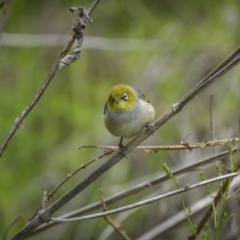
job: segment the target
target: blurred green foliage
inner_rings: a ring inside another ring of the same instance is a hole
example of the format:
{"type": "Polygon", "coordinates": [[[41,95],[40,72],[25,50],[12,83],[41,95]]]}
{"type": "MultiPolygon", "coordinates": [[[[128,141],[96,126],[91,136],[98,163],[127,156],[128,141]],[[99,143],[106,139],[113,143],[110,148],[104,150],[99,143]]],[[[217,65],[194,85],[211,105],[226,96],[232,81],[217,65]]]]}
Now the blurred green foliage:
{"type": "MultiPolygon", "coordinates": [[[[43,191],[51,192],[65,177],[68,173],[73,171],[82,164],[101,154],[103,150],[93,149],[77,150],[80,145],[108,145],[117,144],[119,140],[108,133],[103,124],[103,107],[110,88],[117,83],[125,83],[136,87],[149,97],[156,109],[157,119],[186,93],[207,73],[225,58],[239,45],[240,35],[239,29],[240,15],[238,11],[240,4],[238,0],[202,1],[153,0],[111,1],[101,0],[92,15],[94,21],[84,31],[85,36],[95,36],[108,38],[114,40],[121,39],[123,46],[128,44],[127,40],[146,40],[138,49],[120,50],[116,44],[116,50],[83,49],[80,60],[69,67],[58,72],[40,101],[24,121],[24,128],[17,131],[0,160],[0,236],[17,214],[24,214],[9,234],[12,235],[24,225],[40,205],[43,191]],[[148,40],[154,40],[151,45],[148,40]]],[[[187,139],[190,143],[203,141],[212,139],[209,127],[209,103],[211,94],[214,100],[213,111],[216,139],[235,137],[239,130],[239,82],[240,72],[237,66],[202,93],[150,138],[143,143],[147,145],[165,145],[176,144],[190,135],[187,139]]],[[[3,141],[14,122],[33,97],[41,85],[63,47],[10,47],[2,45],[0,55],[1,60],[0,75],[0,140],[3,141]]],[[[175,166],[187,161],[194,161],[212,153],[211,148],[192,152],[164,152],[145,154],[133,152],[129,155],[129,159],[124,159],[56,214],[64,213],[99,200],[99,190],[102,186],[106,197],[131,185],[132,180],[140,182],[138,178],[162,171],[161,164],[167,161],[169,166],[175,166]]],[[[63,1],[12,1],[8,19],[4,29],[5,33],[32,34],[42,33],[49,34],[67,34],[71,36],[71,27],[76,18],[68,11],[68,7],[89,4],[89,2],[63,1]]],[[[96,239],[107,225],[101,218],[90,221],[62,225],[32,238],[33,239],[64,239],[96,239]]],[[[165,210],[169,207],[166,203],[158,202],[139,210],[124,223],[123,227],[133,239],[164,219],[173,210],[165,210]]],[[[67,182],[56,194],[53,201],[65,193],[106,160],[101,159],[67,182]]],[[[173,239],[185,239],[189,232],[187,225],[181,225],[176,231],[165,235],[173,239]]],[[[145,195],[141,193],[110,207],[125,205],[138,200],[145,195]]],[[[114,232],[109,239],[119,239],[114,232]]],[[[181,209],[180,203],[176,203],[176,208],[181,209]]]]}

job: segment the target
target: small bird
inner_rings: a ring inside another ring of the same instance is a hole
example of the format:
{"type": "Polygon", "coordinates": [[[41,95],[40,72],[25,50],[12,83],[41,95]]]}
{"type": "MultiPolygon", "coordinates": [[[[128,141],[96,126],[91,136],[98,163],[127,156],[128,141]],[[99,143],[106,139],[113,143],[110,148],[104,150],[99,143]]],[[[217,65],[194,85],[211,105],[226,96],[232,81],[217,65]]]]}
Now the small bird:
{"type": "Polygon", "coordinates": [[[145,126],[150,129],[149,123],[153,121],[155,116],[155,110],[146,96],[138,90],[130,86],[122,84],[118,84],[111,88],[108,99],[107,99],[104,110],[104,121],[105,125],[108,130],[112,135],[121,137],[119,144],[119,150],[124,156],[123,151],[124,147],[122,143],[123,137],[130,138],[137,135],[145,126]]]}

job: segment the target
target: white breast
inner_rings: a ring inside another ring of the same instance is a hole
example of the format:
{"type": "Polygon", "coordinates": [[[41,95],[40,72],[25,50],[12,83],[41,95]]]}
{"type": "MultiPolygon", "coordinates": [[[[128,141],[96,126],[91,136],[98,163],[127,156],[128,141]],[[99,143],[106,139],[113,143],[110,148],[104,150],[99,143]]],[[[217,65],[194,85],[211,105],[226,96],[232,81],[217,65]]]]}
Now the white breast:
{"type": "Polygon", "coordinates": [[[154,108],[151,104],[144,101],[140,99],[138,102],[137,106],[132,110],[123,111],[117,112],[109,112],[107,109],[104,116],[105,127],[109,130],[109,132],[115,136],[125,137],[129,138],[134,136],[138,134],[144,127],[146,124],[153,121],[155,116],[155,112],[154,108]]]}

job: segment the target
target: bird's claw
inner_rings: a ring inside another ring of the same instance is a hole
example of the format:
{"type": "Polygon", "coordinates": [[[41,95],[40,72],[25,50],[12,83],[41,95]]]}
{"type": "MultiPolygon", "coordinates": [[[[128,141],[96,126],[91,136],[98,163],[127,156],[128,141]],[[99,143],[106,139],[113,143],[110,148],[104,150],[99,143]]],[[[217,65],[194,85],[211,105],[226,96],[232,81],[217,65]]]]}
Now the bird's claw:
{"type": "Polygon", "coordinates": [[[148,130],[153,133],[154,131],[152,125],[149,123],[148,122],[145,126],[147,130],[148,130]]]}
{"type": "Polygon", "coordinates": [[[119,151],[122,155],[128,159],[125,154],[124,152],[126,148],[121,142],[119,145],[119,151]]]}
{"type": "Polygon", "coordinates": [[[149,123],[148,123],[145,125],[148,130],[153,131],[153,128],[151,124],[149,123]]]}

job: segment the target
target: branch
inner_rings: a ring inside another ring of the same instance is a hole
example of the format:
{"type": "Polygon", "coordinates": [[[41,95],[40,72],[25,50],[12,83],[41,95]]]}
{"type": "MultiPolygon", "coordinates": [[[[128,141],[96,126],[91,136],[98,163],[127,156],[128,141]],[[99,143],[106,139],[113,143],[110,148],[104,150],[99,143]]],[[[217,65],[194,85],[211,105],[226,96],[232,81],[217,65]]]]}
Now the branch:
{"type": "MultiPolygon", "coordinates": [[[[105,203],[109,205],[115,203],[135,194],[136,194],[144,190],[155,186],[169,179],[167,175],[165,174],[161,174],[161,175],[142,183],[140,183],[135,186],[129,188],[112,196],[108,197],[105,199],[105,203]]],[[[181,167],[176,168],[171,171],[174,176],[178,176],[187,172],[195,170],[202,166],[204,166],[208,164],[210,164],[218,160],[219,161],[223,159],[227,156],[229,155],[229,151],[225,151],[221,153],[220,153],[215,156],[208,158],[189,164],[189,163],[185,164],[181,164],[181,167]]],[[[63,215],[59,218],[67,218],[79,216],[98,209],[101,207],[101,202],[98,201],[82,208],[73,211],[63,215]]],[[[60,224],[56,222],[52,222],[42,226],[32,233],[31,236],[43,231],[58,224],[60,224]]],[[[235,154],[238,150],[237,148],[232,150],[231,155],[235,154]]]]}
{"type": "Polygon", "coordinates": [[[0,11],[2,7],[3,8],[2,13],[0,20],[0,44],[1,42],[1,38],[3,30],[8,14],[8,13],[10,6],[11,0],[2,0],[2,2],[0,4],[0,11]]]}
{"type": "Polygon", "coordinates": [[[196,230],[196,233],[188,237],[188,240],[195,240],[196,238],[199,234],[204,228],[204,227],[208,220],[212,215],[213,209],[213,205],[216,207],[218,203],[221,199],[224,194],[225,194],[228,189],[228,187],[232,179],[231,177],[227,179],[226,180],[223,185],[219,190],[216,197],[214,199],[213,204],[210,205],[210,206],[207,211],[204,215],[199,224],[196,230]]]}
{"type": "MultiPolygon", "coordinates": [[[[59,58],[57,60],[53,66],[49,74],[36,94],[28,105],[22,112],[20,116],[16,118],[14,124],[10,130],[8,134],[4,140],[0,148],[0,159],[9,142],[14,135],[18,128],[22,126],[23,121],[37,103],[40,99],[50,83],[58,69],[62,59],[64,58],[76,39],[77,39],[79,43],[82,43],[82,35],[81,30],[86,26],[80,25],[81,16],[79,16],[77,20],[78,20],[78,24],[75,26],[74,31],[75,33],[66,45],[60,54],[59,58]]],[[[94,8],[97,4],[99,0],[94,0],[88,10],[88,14],[92,12],[94,8]]],[[[85,17],[83,14],[83,18],[85,17]]],[[[81,46],[80,49],[77,50],[81,50],[81,46]]],[[[88,21],[88,19],[85,20],[88,21]]]]}
{"type": "MultiPolygon", "coordinates": [[[[214,140],[215,140],[215,131],[213,117],[213,95],[211,95],[210,98],[209,114],[210,120],[210,125],[211,139],[214,140]]],[[[213,153],[215,156],[216,152],[216,148],[214,145],[213,149],[213,153]]]]}
{"type": "Polygon", "coordinates": [[[92,219],[106,216],[125,211],[135,208],[143,206],[160,200],[166,198],[176,195],[180,193],[183,193],[193,189],[199,187],[218,181],[226,179],[230,179],[239,175],[238,174],[237,172],[233,172],[235,173],[231,173],[224,175],[223,175],[210,179],[203,181],[190,185],[186,185],[185,187],[157,196],[142,201],[127,205],[126,206],[107,211],[79,217],[73,218],[69,218],[65,219],[61,218],[51,218],[48,220],[52,221],[65,223],[70,222],[80,221],[92,219]]]}
{"type": "Polygon", "coordinates": [[[17,222],[22,216],[20,213],[17,217],[15,217],[6,229],[3,234],[1,240],[6,240],[7,239],[7,235],[8,233],[11,229],[17,222]]]}
{"type": "MultiPolygon", "coordinates": [[[[237,136],[236,138],[226,139],[221,140],[207,141],[198,143],[194,143],[190,144],[186,142],[184,142],[181,144],[176,145],[158,146],[138,146],[134,149],[133,150],[145,151],[146,152],[153,151],[158,152],[156,151],[175,150],[186,150],[193,151],[191,150],[200,148],[203,149],[203,148],[211,146],[224,145],[231,143],[234,144],[239,142],[239,138],[237,136]]],[[[94,145],[90,145],[88,146],[80,146],[78,149],[80,150],[84,148],[101,148],[105,150],[105,151],[109,151],[111,152],[120,150],[118,146],[108,146],[94,145]]]]}
{"type": "MultiPolygon", "coordinates": [[[[147,231],[137,238],[134,240],[158,239],[162,239],[162,235],[169,231],[173,230],[181,223],[185,221],[186,221],[186,214],[184,210],[182,210],[177,213],[167,218],[162,221],[157,225],[152,228],[147,230],[147,231]]],[[[191,217],[192,217],[202,211],[211,204],[211,200],[209,196],[206,196],[196,202],[192,205],[191,206],[191,217]]]]}
{"type": "MultiPolygon", "coordinates": [[[[233,53],[211,72],[204,78],[192,89],[184,96],[170,109],[161,117],[154,122],[151,126],[151,132],[149,129],[145,129],[137,136],[125,146],[125,148],[123,152],[125,156],[130,152],[159,128],[163,125],[170,119],[174,116],[188,103],[199,93],[221,76],[232,68],[239,63],[240,59],[240,48],[237,48],[233,53]]],[[[25,237],[33,231],[40,225],[45,221],[51,218],[52,214],[54,213],[62,207],[91,184],[118,162],[123,158],[123,154],[119,152],[115,153],[111,158],[92,173],[63,196],[56,201],[30,222],[12,238],[12,240],[21,239],[25,237]]]]}
{"type": "Polygon", "coordinates": [[[49,201],[52,197],[62,185],[66,182],[77,173],[81,170],[86,168],[87,166],[96,161],[104,157],[105,156],[110,154],[112,152],[105,152],[105,153],[91,160],[84,164],[83,164],[77,169],[73,172],[67,175],[67,176],[53,191],[46,197],[45,201],[49,201]]]}
{"type": "MultiPolygon", "coordinates": [[[[123,239],[127,240],[131,240],[124,230],[123,231],[121,225],[117,224],[115,224],[115,222],[108,216],[104,216],[104,218],[108,224],[112,226],[112,227],[123,239]]],[[[100,195],[102,207],[103,211],[105,212],[107,211],[106,202],[105,204],[103,193],[101,188],[100,193],[100,195]]]]}
{"type": "Polygon", "coordinates": [[[76,36],[74,35],[73,34],[72,38],[66,45],[62,51],[58,59],[53,66],[50,72],[46,78],[42,85],[36,94],[31,101],[22,112],[20,116],[16,118],[14,124],[10,130],[8,134],[4,140],[0,148],[0,159],[9,142],[14,135],[17,130],[17,129],[21,127],[23,121],[37,103],[40,99],[50,83],[53,78],[59,67],[58,66],[60,61],[67,53],[71,47],[75,40],[76,36]]]}

